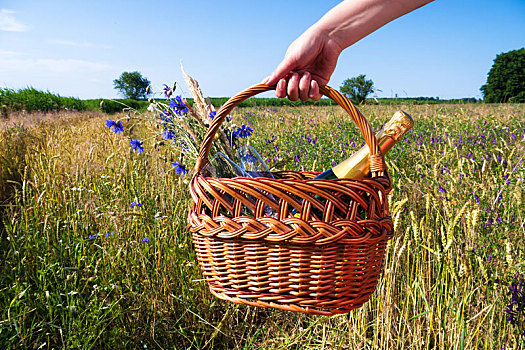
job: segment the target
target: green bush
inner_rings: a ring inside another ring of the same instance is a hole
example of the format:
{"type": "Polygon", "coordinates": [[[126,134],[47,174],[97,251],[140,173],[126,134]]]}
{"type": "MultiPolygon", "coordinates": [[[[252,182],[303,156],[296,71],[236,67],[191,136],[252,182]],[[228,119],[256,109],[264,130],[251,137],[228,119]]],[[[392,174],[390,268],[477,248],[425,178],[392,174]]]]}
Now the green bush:
{"type": "Polygon", "coordinates": [[[82,111],[86,109],[85,105],[81,99],[70,97],[62,97],[49,91],[45,92],[37,90],[31,87],[17,90],[5,88],[0,88],[0,105],[5,114],[9,111],[18,111],[25,110],[29,112],[40,111],[44,112],[61,110],[62,109],[77,110],[82,111]]]}

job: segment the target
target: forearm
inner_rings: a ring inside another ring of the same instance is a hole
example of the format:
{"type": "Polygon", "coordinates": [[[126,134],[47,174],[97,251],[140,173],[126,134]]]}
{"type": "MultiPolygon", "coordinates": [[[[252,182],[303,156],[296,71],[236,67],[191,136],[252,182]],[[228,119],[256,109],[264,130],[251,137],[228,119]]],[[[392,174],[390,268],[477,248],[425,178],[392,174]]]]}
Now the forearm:
{"type": "Polygon", "coordinates": [[[337,43],[341,51],[389,22],[432,1],[430,0],[345,0],[333,8],[328,12],[316,23],[309,29],[319,32],[333,40],[337,43]]]}

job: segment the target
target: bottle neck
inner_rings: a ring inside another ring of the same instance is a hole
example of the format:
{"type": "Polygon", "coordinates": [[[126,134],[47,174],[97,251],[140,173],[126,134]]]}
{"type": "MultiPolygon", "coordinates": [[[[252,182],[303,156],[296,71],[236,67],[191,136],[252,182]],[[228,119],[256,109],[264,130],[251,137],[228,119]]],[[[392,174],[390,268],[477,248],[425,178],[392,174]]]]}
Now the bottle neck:
{"type": "Polygon", "coordinates": [[[396,143],[396,142],[391,136],[387,135],[384,133],[384,129],[382,129],[377,133],[376,137],[378,141],[379,145],[380,148],[383,154],[387,153],[396,143]]]}
{"type": "MultiPolygon", "coordinates": [[[[370,162],[369,157],[370,153],[368,145],[365,145],[358,151],[354,155],[332,168],[334,175],[338,178],[346,178],[357,179],[365,177],[369,174],[370,162]]],[[[396,142],[392,137],[384,133],[383,127],[376,135],[379,146],[383,154],[387,153],[392,148],[396,142]]]]}

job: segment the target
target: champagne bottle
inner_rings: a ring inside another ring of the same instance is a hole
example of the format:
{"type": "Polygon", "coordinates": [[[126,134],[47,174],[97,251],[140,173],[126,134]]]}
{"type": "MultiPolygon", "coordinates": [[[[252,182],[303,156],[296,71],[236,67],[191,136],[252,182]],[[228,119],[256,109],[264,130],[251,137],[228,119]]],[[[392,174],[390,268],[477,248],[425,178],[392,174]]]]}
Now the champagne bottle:
{"type": "MultiPolygon", "coordinates": [[[[366,177],[370,173],[369,145],[364,145],[360,150],[345,160],[334,167],[316,176],[316,179],[330,179],[343,178],[358,179],[366,177]]],[[[411,116],[402,110],[398,110],[393,116],[380,130],[376,135],[379,146],[383,154],[387,153],[401,138],[405,133],[413,127],[414,122],[411,116]]]]}
{"type": "MultiPolygon", "coordinates": [[[[370,160],[369,155],[370,153],[368,145],[364,145],[362,148],[350,157],[332,168],[316,176],[315,179],[334,179],[341,178],[358,179],[366,177],[370,171],[370,160]]],[[[376,136],[379,146],[383,154],[387,153],[402,137],[405,133],[413,127],[414,122],[411,116],[405,112],[399,109],[393,116],[379,131],[376,136]]],[[[291,211],[294,216],[298,217],[300,214],[295,208],[291,211]]]]}

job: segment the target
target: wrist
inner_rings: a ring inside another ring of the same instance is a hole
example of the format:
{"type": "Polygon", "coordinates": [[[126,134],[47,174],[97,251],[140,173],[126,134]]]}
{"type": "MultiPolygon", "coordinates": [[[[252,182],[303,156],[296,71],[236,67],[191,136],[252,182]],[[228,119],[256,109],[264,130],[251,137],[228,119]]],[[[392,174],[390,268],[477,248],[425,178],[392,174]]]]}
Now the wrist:
{"type": "Polygon", "coordinates": [[[338,55],[349,45],[345,46],[343,40],[336,34],[338,34],[336,29],[326,25],[320,21],[310,27],[305,33],[306,34],[307,32],[309,37],[322,43],[325,48],[329,48],[338,55]]]}

